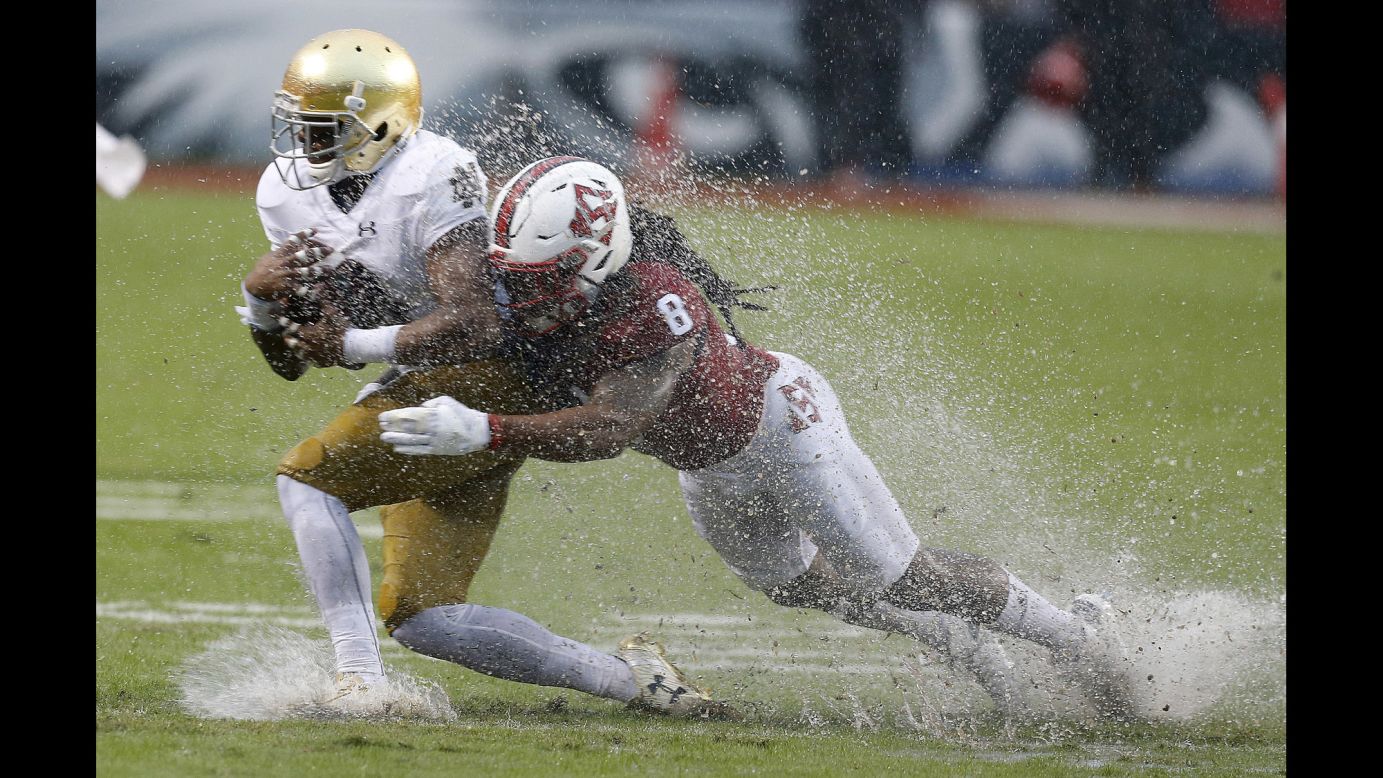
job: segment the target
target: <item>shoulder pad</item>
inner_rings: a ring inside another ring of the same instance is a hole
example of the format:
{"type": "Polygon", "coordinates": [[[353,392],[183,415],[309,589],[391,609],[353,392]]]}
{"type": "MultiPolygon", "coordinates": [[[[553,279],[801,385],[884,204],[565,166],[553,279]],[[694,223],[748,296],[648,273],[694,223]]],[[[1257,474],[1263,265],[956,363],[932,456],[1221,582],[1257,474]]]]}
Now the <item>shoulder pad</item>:
{"type": "Polygon", "coordinates": [[[415,134],[392,164],[399,166],[393,173],[394,180],[391,186],[397,195],[407,195],[419,193],[436,184],[436,176],[445,176],[453,166],[476,160],[474,154],[462,148],[454,140],[421,130],[415,134]]]}
{"type": "Polygon", "coordinates": [[[287,200],[294,192],[285,185],[275,164],[270,163],[262,174],[258,183],[256,193],[256,205],[261,211],[278,206],[287,200]]]}

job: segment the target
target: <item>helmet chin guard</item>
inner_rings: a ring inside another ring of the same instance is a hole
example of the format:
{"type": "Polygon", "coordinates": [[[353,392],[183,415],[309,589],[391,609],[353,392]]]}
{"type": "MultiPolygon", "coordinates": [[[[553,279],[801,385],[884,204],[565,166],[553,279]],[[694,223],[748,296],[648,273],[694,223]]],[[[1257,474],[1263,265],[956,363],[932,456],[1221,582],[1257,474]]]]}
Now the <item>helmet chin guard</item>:
{"type": "Polygon", "coordinates": [[[491,264],[498,269],[509,300],[503,307],[525,333],[536,337],[576,320],[598,298],[600,285],[628,261],[633,246],[629,212],[622,183],[608,168],[579,157],[552,157],[533,163],[505,184],[495,200],[491,216],[493,239],[489,253],[491,264]]]}

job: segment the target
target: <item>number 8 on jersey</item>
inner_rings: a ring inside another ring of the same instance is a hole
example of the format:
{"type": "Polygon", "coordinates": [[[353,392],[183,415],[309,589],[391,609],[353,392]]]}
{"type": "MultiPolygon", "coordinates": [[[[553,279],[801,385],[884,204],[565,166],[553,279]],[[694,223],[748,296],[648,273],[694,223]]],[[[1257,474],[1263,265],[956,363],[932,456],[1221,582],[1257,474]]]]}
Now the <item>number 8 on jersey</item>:
{"type": "Polygon", "coordinates": [[[694,325],[693,321],[687,310],[683,299],[677,294],[670,293],[661,297],[656,304],[656,308],[666,321],[673,335],[679,336],[691,330],[694,325]]]}

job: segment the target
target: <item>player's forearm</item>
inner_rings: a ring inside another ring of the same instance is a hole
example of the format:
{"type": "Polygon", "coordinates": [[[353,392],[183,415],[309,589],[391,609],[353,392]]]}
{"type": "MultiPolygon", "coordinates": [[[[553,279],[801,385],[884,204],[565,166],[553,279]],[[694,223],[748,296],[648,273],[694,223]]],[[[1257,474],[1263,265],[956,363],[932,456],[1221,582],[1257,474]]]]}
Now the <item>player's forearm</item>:
{"type": "Polygon", "coordinates": [[[395,363],[419,366],[456,365],[491,357],[498,351],[502,341],[501,321],[494,302],[494,288],[486,255],[487,236],[485,219],[477,219],[457,226],[429,248],[427,254],[428,281],[438,306],[431,312],[400,329],[394,348],[395,363]]]}
{"type": "Polygon", "coordinates": [[[581,407],[540,415],[490,416],[491,449],[559,462],[578,462],[614,458],[630,445],[646,428],[645,420],[636,414],[615,408],[581,407]]]}
{"type": "Polygon", "coordinates": [[[490,417],[491,447],[508,449],[541,459],[568,462],[613,458],[651,427],[667,407],[677,380],[695,356],[698,341],[686,341],[650,358],[626,366],[602,376],[592,391],[590,400],[582,406],[541,415],[490,417]]]}
{"type": "Polygon", "coordinates": [[[485,316],[464,316],[454,311],[438,310],[402,327],[398,332],[394,350],[394,363],[418,366],[459,365],[491,357],[498,351],[502,342],[501,331],[497,315],[492,322],[485,316]]]}

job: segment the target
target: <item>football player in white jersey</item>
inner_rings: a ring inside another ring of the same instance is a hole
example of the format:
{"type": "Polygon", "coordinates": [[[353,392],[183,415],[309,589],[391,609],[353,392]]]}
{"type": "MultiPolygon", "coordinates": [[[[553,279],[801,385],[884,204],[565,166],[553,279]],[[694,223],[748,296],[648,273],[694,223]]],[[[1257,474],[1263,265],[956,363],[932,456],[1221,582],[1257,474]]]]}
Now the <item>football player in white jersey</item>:
{"type": "Polygon", "coordinates": [[[473,154],[448,139],[421,129],[421,85],[413,60],[397,42],[368,30],[338,30],[310,40],[292,59],[274,103],[271,147],[275,157],[257,189],[257,208],[271,246],[244,280],[245,307],[238,310],[266,359],[279,375],[294,381],[309,369],[382,363],[393,366],[327,426],[285,454],[276,471],[280,502],[335,649],[338,672],[337,698],[362,698],[386,679],[375,629],[368,562],[348,512],[382,505],[384,576],[377,599],[388,632],[419,651],[428,649],[405,639],[422,622],[445,621],[463,640],[434,655],[501,678],[569,688],[670,712],[698,712],[707,700],[665,660],[660,647],[635,635],[612,655],[557,636],[516,612],[467,604],[468,587],[492,540],[512,476],[525,457],[501,454],[460,461],[449,457],[415,458],[398,454],[378,440],[377,414],[445,393],[494,412],[521,413],[530,408],[524,382],[504,361],[493,358],[502,341],[487,255],[486,180],[473,154]]]}
{"type": "MultiPolygon", "coordinates": [[[[1050,648],[1102,713],[1117,717],[1132,713],[1128,663],[1107,625],[1108,603],[1096,595],[1080,595],[1069,611],[1058,608],[993,560],[967,553],[923,547],[878,472],[850,436],[838,398],[825,378],[797,357],[759,349],[736,336],[729,314],[739,293],[707,268],[666,219],[640,214],[637,231],[621,183],[609,169],[577,157],[552,157],[528,166],[502,189],[493,206],[490,258],[505,292],[506,327],[519,334],[528,380],[542,412],[514,415],[478,410],[447,396],[379,414],[383,441],[425,461],[441,455],[514,454],[567,462],[606,459],[630,447],[676,467],[695,528],[747,585],[783,605],[824,609],[851,623],[911,634],[943,649],[949,646],[934,633],[949,615],[1050,648]],[[713,305],[724,312],[729,334],[716,321],[713,305]]],[[[986,644],[977,633],[962,640],[970,656],[960,656],[998,698],[1003,685],[983,674],[1004,671],[973,655],[986,644]]],[[[439,623],[426,638],[443,645],[451,639],[439,623]]]]}

